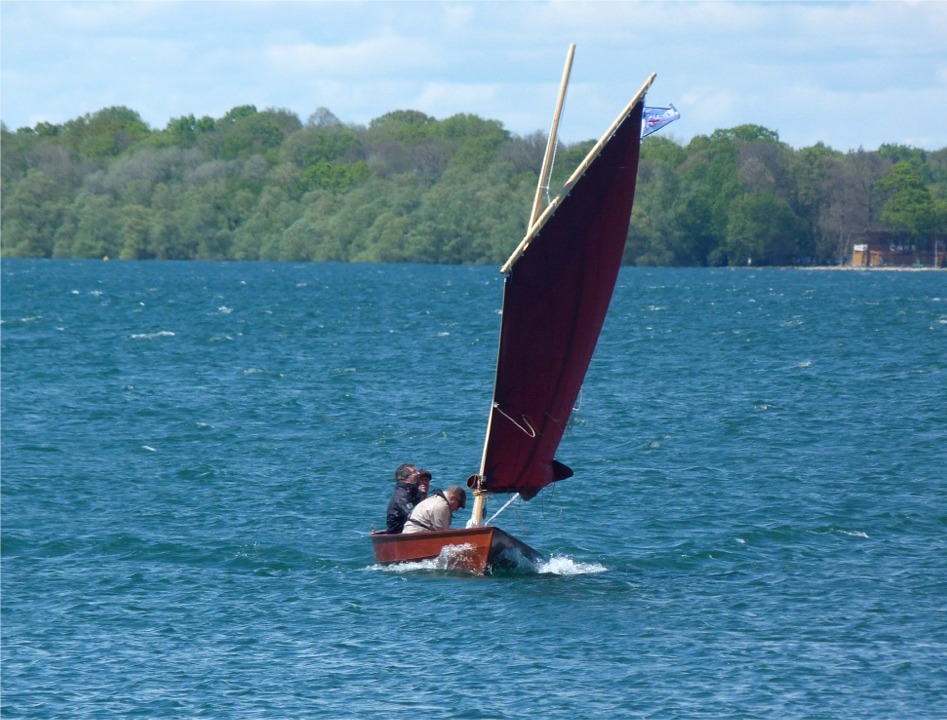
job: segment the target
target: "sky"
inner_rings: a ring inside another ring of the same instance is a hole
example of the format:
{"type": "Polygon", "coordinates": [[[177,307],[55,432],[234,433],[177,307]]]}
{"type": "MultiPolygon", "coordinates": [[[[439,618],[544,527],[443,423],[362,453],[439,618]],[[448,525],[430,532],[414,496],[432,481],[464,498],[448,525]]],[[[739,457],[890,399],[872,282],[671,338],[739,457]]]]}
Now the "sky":
{"type": "Polygon", "coordinates": [[[516,136],[549,131],[569,43],[577,46],[559,135],[567,143],[596,139],[608,127],[652,71],[658,76],[647,97],[649,106],[675,105],[683,118],[662,132],[683,144],[694,137],[745,124],[765,126],[796,149],[821,142],[837,150],[875,149],[888,142],[936,151],[947,146],[947,2],[751,2],[524,1],[226,2],[62,2],[3,0],[0,4],[0,118],[10,131],[42,121],[59,124],[113,105],[131,107],[155,130],[184,115],[221,117],[238,105],[292,110],[303,122],[324,107],[344,123],[363,125],[393,110],[416,110],[439,119],[465,112],[498,122],[516,136]]]}

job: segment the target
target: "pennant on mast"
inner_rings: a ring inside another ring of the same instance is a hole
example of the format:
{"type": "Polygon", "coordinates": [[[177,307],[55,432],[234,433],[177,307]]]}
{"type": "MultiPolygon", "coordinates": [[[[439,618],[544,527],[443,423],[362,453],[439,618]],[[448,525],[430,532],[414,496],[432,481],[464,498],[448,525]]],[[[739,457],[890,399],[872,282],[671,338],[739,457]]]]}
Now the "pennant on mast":
{"type": "Polygon", "coordinates": [[[680,113],[674,106],[669,104],[669,107],[644,107],[641,137],[643,138],[659,130],[674,121],[680,118],[680,113]]]}

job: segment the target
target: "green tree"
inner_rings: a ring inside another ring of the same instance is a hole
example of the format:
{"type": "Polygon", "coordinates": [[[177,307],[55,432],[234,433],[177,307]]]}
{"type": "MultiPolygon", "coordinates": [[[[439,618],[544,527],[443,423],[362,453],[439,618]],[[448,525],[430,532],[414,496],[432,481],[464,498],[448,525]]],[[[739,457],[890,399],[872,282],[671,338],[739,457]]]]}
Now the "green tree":
{"type": "Polygon", "coordinates": [[[702,257],[702,264],[719,264],[725,261],[725,254],[722,249],[726,236],[730,208],[735,199],[742,194],[738,173],[738,151],[732,132],[716,131],[710,136],[698,136],[692,139],[685,148],[687,159],[681,166],[680,214],[681,222],[679,229],[680,237],[693,248],[689,255],[702,257]]]}
{"type": "Polygon", "coordinates": [[[368,179],[370,172],[365,162],[349,163],[319,161],[305,169],[300,175],[299,181],[301,190],[306,191],[316,188],[337,192],[341,192],[353,187],[368,179]]]}
{"type": "Polygon", "coordinates": [[[935,230],[937,214],[934,201],[931,194],[921,177],[920,163],[915,160],[902,160],[894,165],[886,176],[879,181],[880,188],[889,195],[880,213],[880,219],[894,229],[905,233],[916,242],[927,238],[935,230]]]}
{"type": "Polygon", "coordinates": [[[118,218],[119,228],[119,241],[120,245],[119,258],[125,260],[134,260],[153,259],[155,255],[152,245],[152,230],[154,223],[153,211],[148,208],[138,205],[127,205],[122,208],[118,218]]]}
{"type": "Polygon", "coordinates": [[[796,152],[791,159],[791,172],[794,179],[795,192],[792,204],[805,230],[805,235],[813,240],[811,247],[803,248],[804,252],[812,261],[821,262],[840,257],[844,254],[838,252],[836,239],[832,236],[827,238],[823,230],[822,220],[830,203],[832,180],[833,174],[844,155],[820,143],[796,152]]]}
{"type": "Polygon", "coordinates": [[[163,137],[167,138],[172,144],[182,147],[192,147],[200,136],[213,131],[217,123],[207,115],[199,119],[192,114],[189,115],[171,119],[164,130],[163,137]]]}
{"type": "Polygon", "coordinates": [[[706,262],[706,253],[697,245],[680,236],[678,229],[677,213],[680,208],[680,176],[677,168],[687,159],[682,147],[665,138],[659,136],[650,138],[642,145],[637,186],[628,243],[625,254],[625,261],[637,265],[679,265],[702,264],[706,262]]]}
{"type": "MultiPolygon", "coordinates": [[[[218,120],[190,115],[172,119],[162,131],[151,131],[133,110],[113,106],[59,125],[44,122],[12,133],[0,123],[0,224],[3,256],[170,258],[457,262],[503,262],[522,236],[545,146],[544,133],[514,137],[498,122],[463,113],[440,121],[412,109],[387,113],[364,127],[343,124],[326,108],[320,108],[302,125],[294,113],[238,105],[218,120]]],[[[925,241],[942,239],[947,221],[947,148],[933,152],[895,145],[843,154],[821,145],[794,151],[773,131],[757,125],[743,125],[696,137],[684,146],[663,135],[646,139],[642,147],[636,199],[625,260],[636,264],[687,265],[802,262],[843,257],[868,233],[882,230],[902,235],[920,249],[925,241]]],[[[559,146],[549,195],[556,195],[594,143],[589,141],[559,146]]]]}
{"type": "Polygon", "coordinates": [[[60,135],[66,144],[79,154],[90,158],[102,160],[119,155],[148,137],[150,130],[138,113],[124,106],[116,106],[107,108],[66,123],[60,135]]]}
{"type": "Polygon", "coordinates": [[[784,199],[776,197],[771,191],[763,194],[746,193],[733,203],[728,222],[726,240],[724,248],[730,265],[789,265],[797,259],[800,230],[800,221],[784,199]]]}
{"type": "Polygon", "coordinates": [[[244,207],[252,206],[245,218],[234,231],[230,256],[238,259],[295,260],[310,259],[301,255],[295,250],[288,254],[283,249],[283,238],[285,231],[297,221],[302,213],[301,205],[290,198],[286,192],[279,187],[267,186],[254,206],[254,198],[246,191],[241,191],[244,195],[239,204],[244,207]]]}
{"type": "Polygon", "coordinates": [[[51,257],[53,249],[55,234],[66,213],[66,206],[57,196],[55,183],[43,173],[37,170],[29,170],[24,178],[15,184],[9,193],[5,192],[2,197],[2,255],[8,257],[51,257]]]}
{"type": "Polygon", "coordinates": [[[436,119],[418,111],[410,110],[398,110],[386,114],[372,120],[369,124],[369,138],[374,143],[392,140],[411,145],[419,144],[430,139],[432,135],[431,129],[437,126],[436,119]]]}
{"type": "Polygon", "coordinates": [[[77,199],[75,204],[76,230],[71,249],[71,256],[82,258],[98,258],[119,256],[121,224],[115,209],[106,197],[83,193],[77,199]]]}
{"type": "Polygon", "coordinates": [[[493,162],[500,148],[509,142],[510,137],[499,122],[484,120],[475,115],[459,114],[446,119],[437,126],[437,134],[454,148],[451,164],[463,172],[482,172],[493,162]]]}
{"type": "Polygon", "coordinates": [[[304,168],[322,162],[346,161],[351,162],[364,159],[365,153],[360,135],[354,129],[340,125],[318,125],[307,127],[288,136],[282,144],[280,155],[282,160],[294,163],[297,167],[304,168]]]}
{"type": "Polygon", "coordinates": [[[259,154],[275,165],[284,139],[301,128],[301,124],[297,116],[287,110],[266,110],[258,113],[253,106],[241,106],[230,111],[222,120],[216,123],[216,132],[206,135],[217,157],[227,160],[259,154]]]}

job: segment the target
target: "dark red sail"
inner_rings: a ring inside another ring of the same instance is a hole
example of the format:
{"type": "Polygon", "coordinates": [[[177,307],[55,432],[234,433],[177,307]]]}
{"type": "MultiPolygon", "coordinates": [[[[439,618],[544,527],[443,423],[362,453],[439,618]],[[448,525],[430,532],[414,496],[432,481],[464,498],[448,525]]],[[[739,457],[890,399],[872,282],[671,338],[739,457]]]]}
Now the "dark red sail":
{"type": "Polygon", "coordinates": [[[484,488],[492,492],[518,492],[528,500],[550,483],[573,475],[570,469],[554,459],[594,351],[609,306],[625,246],[636,184],[644,100],[640,99],[619,122],[603,145],[598,144],[584,164],[585,171],[545,214],[543,223],[524,251],[511,265],[505,283],[496,382],[482,469],[484,488]]]}

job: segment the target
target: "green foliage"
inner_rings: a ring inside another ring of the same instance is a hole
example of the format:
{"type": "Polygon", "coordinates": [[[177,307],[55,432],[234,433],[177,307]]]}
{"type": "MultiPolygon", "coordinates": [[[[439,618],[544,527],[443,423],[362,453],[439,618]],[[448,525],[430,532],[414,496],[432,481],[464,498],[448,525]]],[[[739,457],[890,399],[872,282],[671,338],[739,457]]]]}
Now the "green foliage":
{"type": "Polygon", "coordinates": [[[625,261],[633,264],[654,266],[706,264],[702,253],[697,246],[681,241],[675,213],[681,209],[681,188],[680,175],[676,170],[686,158],[683,148],[664,137],[654,136],[642,145],[634,210],[632,216],[632,227],[625,255],[625,261]]]}
{"type": "Polygon", "coordinates": [[[726,238],[723,248],[730,265],[788,265],[798,254],[797,244],[801,235],[799,218],[794,214],[786,201],[770,193],[754,194],[747,193],[734,202],[729,215],[726,238]]]}
{"type": "Polygon", "coordinates": [[[323,160],[307,167],[300,176],[300,188],[305,191],[317,188],[338,192],[343,191],[355,186],[369,177],[370,172],[365,162],[349,163],[334,163],[323,160]]]}
{"type": "Polygon", "coordinates": [[[893,229],[903,231],[913,240],[919,240],[934,231],[937,225],[938,214],[935,208],[935,203],[930,191],[921,178],[921,163],[916,159],[897,161],[888,175],[879,181],[880,188],[889,194],[880,215],[882,221],[888,223],[893,229]]]}
{"type": "Polygon", "coordinates": [[[371,121],[369,125],[369,130],[378,137],[394,140],[410,144],[417,144],[427,139],[430,135],[430,128],[437,123],[435,119],[417,111],[409,110],[400,110],[388,113],[371,121]]]}
{"type": "MultiPolygon", "coordinates": [[[[503,263],[523,235],[546,142],[541,131],[524,137],[511,135],[499,122],[461,113],[441,121],[414,110],[397,110],[370,121],[367,127],[343,124],[328,109],[318,108],[304,124],[289,111],[242,105],[218,119],[188,115],[172,119],[163,130],[150,130],[135,111],[115,106],[57,125],[45,123],[11,132],[0,127],[3,257],[113,257],[125,259],[223,258],[253,260],[463,263],[503,263]]],[[[865,231],[884,231],[917,248],[947,236],[947,149],[934,152],[887,144],[875,152],[840,153],[821,144],[795,151],[780,141],[777,132],[755,125],[743,125],[694,138],[684,146],[660,134],[643,141],[637,191],[625,262],[642,265],[784,264],[837,261],[865,231]]],[[[559,147],[549,192],[554,197],[595,143],[591,140],[559,147]]]]}
{"type": "Polygon", "coordinates": [[[54,245],[56,231],[66,213],[66,204],[58,199],[54,182],[40,170],[30,169],[22,180],[13,186],[12,191],[3,193],[2,233],[4,240],[4,255],[16,257],[51,257],[54,245]],[[15,239],[15,243],[7,243],[10,237],[15,239]]]}
{"type": "Polygon", "coordinates": [[[150,131],[137,112],[124,107],[110,107],[67,123],[59,135],[69,147],[83,156],[94,159],[103,159],[118,156],[149,136],[150,131]]]}
{"type": "Polygon", "coordinates": [[[190,147],[194,145],[200,135],[211,132],[215,129],[216,123],[212,118],[205,116],[199,119],[191,114],[177,118],[172,119],[166,127],[163,135],[170,143],[183,147],[190,147]]]}
{"type": "Polygon", "coordinates": [[[217,124],[217,132],[212,135],[214,142],[210,143],[217,157],[228,160],[255,155],[260,155],[275,162],[285,137],[301,128],[301,123],[295,115],[283,110],[269,110],[258,113],[253,106],[244,106],[230,111],[221,122],[217,124]]]}
{"type": "Polygon", "coordinates": [[[107,197],[83,192],[77,200],[75,206],[76,227],[69,253],[71,257],[88,258],[99,258],[119,255],[122,228],[118,213],[107,197]]]}

